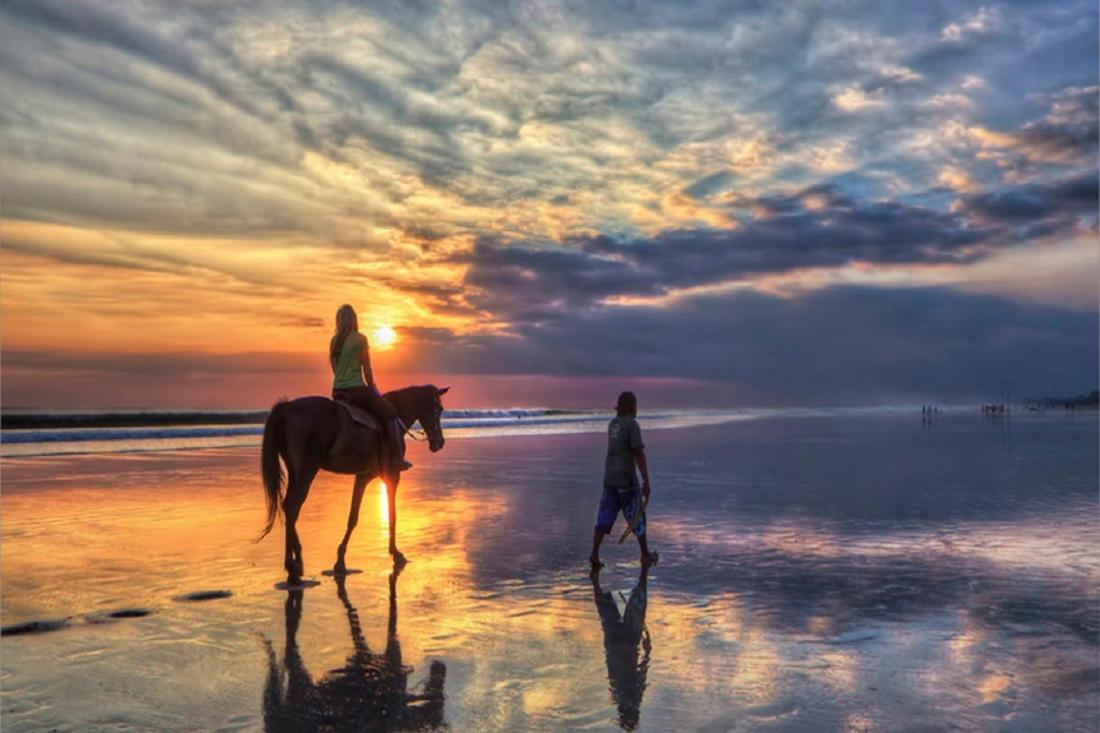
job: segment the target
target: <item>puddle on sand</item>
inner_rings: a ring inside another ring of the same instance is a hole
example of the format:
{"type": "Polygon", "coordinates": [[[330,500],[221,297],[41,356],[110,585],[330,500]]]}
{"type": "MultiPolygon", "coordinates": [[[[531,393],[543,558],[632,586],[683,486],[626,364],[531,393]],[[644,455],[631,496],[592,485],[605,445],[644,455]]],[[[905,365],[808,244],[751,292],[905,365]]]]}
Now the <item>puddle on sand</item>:
{"type": "Polygon", "coordinates": [[[198,602],[222,599],[231,597],[234,594],[229,590],[201,590],[177,596],[172,600],[183,602],[198,602]]]}

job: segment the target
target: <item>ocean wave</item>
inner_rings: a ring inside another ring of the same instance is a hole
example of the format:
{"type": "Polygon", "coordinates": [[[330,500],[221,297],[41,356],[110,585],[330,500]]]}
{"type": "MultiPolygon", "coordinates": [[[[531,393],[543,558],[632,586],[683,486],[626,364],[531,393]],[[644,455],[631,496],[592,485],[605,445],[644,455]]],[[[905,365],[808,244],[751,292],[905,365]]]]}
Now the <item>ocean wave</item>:
{"type": "MultiPolygon", "coordinates": [[[[152,428],[174,426],[201,426],[243,424],[262,424],[266,419],[268,410],[119,410],[115,411],[40,411],[6,412],[0,416],[0,427],[4,430],[36,430],[90,428],[152,428]]],[[[517,407],[515,408],[467,409],[446,410],[446,416],[451,419],[505,419],[571,415],[585,412],[558,409],[517,407]]]]}
{"type": "Polygon", "coordinates": [[[234,428],[218,427],[158,428],[123,429],[80,429],[50,430],[46,429],[32,430],[4,430],[0,435],[0,443],[12,444],[107,441],[119,441],[219,437],[250,435],[262,435],[262,426],[251,426],[234,428]]]}
{"type": "MultiPolygon", "coordinates": [[[[5,429],[0,435],[0,443],[19,444],[40,443],[174,439],[263,435],[262,419],[248,426],[232,427],[213,425],[192,425],[176,427],[167,426],[122,428],[106,427],[90,427],[55,429],[5,429]]],[[[447,411],[443,418],[443,429],[490,427],[497,427],[526,420],[528,423],[547,424],[559,424],[607,419],[606,415],[591,413],[569,413],[564,411],[518,410],[463,410],[447,411]]]]}

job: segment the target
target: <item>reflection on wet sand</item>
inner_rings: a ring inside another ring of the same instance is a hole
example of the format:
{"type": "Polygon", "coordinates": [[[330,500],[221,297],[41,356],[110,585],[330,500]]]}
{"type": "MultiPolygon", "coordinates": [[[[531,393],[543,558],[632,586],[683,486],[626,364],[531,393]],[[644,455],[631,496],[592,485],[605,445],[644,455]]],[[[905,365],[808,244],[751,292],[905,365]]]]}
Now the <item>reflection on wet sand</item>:
{"type": "Polygon", "coordinates": [[[626,730],[633,730],[639,725],[641,704],[646,685],[646,679],[652,648],[652,641],[645,624],[648,597],[647,592],[648,564],[643,564],[636,584],[625,601],[626,605],[621,615],[612,593],[601,588],[598,571],[591,575],[595,603],[601,621],[608,677],[612,698],[617,706],[619,725],[626,730]]]}
{"type": "Polygon", "coordinates": [[[274,647],[267,641],[268,668],[263,700],[264,723],[266,731],[410,731],[431,730],[443,727],[445,665],[437,660],[431,664],[429,676],[418,693],[409,691],[409,677],[414,668],[403,664],[401,648],[397,633],[397,608],[396,587],[402,566],[396,566],[389,577],[389,609],[386,647],[383,653],[370,652],[357,611],[348,598],[344,577],[336,577],[337,594],[346,611],[353,648],[342,668],[332,670],[315,683],[303,660],[297,640],[303,605],[303,591],[289,591],[285,606],[286,633],[282,666],[278,664],[274,647]]]}
{"type": "MultiPolygon", "coordinates": [[[[595,589],[583,565],[591,530],[591,469],[603,450],[587,436],[456,441],[441,464],[403,481],[402,536],[411,560],[387,598],[387,496],[379,490],[377,511],[363,512],[351,552],[363,572],[334,590],[327,578],[303,596],[272,592],[281,542],[253,543],[256,511],[254,451],[4,461],[0,609],[5,625],[24,624],[43,632],[4,636],[0,692],[3,733],[61,730],[383,730],[446,725],[456,731],[679,730],[1089,730],[1100,717],[1097,659],[1100,526],[1095,515],[1097,425],[1014,422],[1014,460],[1003,461],[994,424],[948,421],[929,432],[907,418],[863,423],[836,419],[652,432],[652,450],[667,458],[654,471],[661,488],[652,529],[662,548],[662,562],[640,578],[633,548],[613,545],[595,589]],[[193,604],[204,589],[230,589],[233,594],[193,604]],[[396,584],[400,582],[401,653],[397,653],[396,584]],[[144,618],[114,618],[119,609],[150,609],[144,618]]],[[[346,528],[348,489],[344,480],[321,478],[311,493],[311,509],[301,526],[304,543],[323,547],[346,528]]]]}

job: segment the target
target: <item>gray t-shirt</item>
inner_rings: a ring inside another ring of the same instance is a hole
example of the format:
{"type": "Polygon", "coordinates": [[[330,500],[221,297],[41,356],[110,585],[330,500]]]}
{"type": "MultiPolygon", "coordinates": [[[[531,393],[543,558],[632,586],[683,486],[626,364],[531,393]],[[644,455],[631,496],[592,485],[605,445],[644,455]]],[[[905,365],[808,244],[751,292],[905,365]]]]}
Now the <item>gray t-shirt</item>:
{"type": "Polygon", "coordinates": [[[644,446],[639,425],[633,417],[624,416],[611,419],[608,428],[608,449],[605,465],[604,486],[623,488],[638,486],[634,451],[644,446]]]}

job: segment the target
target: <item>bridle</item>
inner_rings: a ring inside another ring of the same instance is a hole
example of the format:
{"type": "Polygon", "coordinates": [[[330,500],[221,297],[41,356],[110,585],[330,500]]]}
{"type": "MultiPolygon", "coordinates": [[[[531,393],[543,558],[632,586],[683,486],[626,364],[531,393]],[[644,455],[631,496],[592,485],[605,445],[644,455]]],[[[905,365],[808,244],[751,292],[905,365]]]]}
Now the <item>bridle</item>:
{"type": "MultiPolygon", "coordinates": [[[[414,441],[421,442],[428,441],[429,437],[422,425],[418,428],[413,428],[412,425],[406,426],[402,423],[405,430],[405,434],[414,441]]],[[[412,421],[414,423],[419,422],[419,418],[417,418],[412,421]]],[[[440,410],[440,418],[441,420],[442,410],[440,410]]]]}

